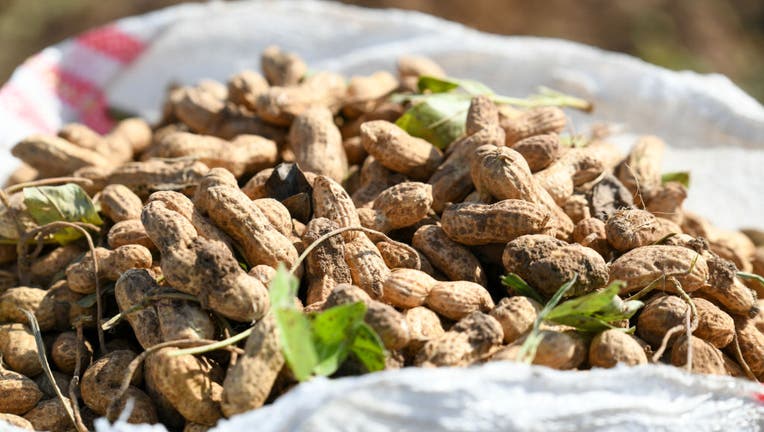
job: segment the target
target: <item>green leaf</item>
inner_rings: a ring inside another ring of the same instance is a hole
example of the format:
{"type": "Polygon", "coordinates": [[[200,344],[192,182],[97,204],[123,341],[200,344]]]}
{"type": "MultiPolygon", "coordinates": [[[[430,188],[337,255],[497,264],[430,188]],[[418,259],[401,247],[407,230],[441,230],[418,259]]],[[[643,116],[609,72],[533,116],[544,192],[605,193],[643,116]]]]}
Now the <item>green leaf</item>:
{"type": "Polygon", "coordinates": [[[764,277],[761,276],[753,273],[741,272],[737,272],[737,276],[743,279],[754,280],[758,281],[758,282],[764,286],[764,277]]]}
{"type": "Polygon", "coordinates": [[[419,77],[417,84],[418,89],[420,93],[424,93],[425,91],[429,91],[432,93],[442,93],[449,92],[458,88],[459,84],[452,80],[423,75],[419,77]]]}
{"type": "Polygon", "coordinates": [[[687,188],[691,187],[690,186],[690,182],[691,176],[689,172],[673,172],[669,173],[661,175],[661,181],[663,185],[669,182],[679,182],[687,188]]]}
{"type": "Polygon", "coordinates": [[[280,337],[281,349],[288,364],[298,381],[305,381],[311,378],[315,369],[319,362],[317,353],[313,341],[310,321],[302,312],[294,308],[275,308],[273,312],[280,337]]]}
{"type": "Polygon", "coordinates": [[[291,274],[286,268],[283,263],[279,263],[276,273],[269,286],[269,295],[272,308],[289,309],[296,309],[294,298],[296,297],[299,286],[299,282],[296,277],[291,274]]]}
{"type": "Polygon", "coordinates": [[[359,326],[363,322],[367,307],[361,302],[357,302],[333,307],[322,312],[310,316],[313,338],[318,358],[318,363],[314,370],[315,375],[328,376],[336,371],[348,355],[351,343],[355,337],[359,326]]]}
{"type": "Polygon", "coordinates": [[[474,80],[450,78],[441,78],[429,76],[420,76],[417,85],[420,92],[428,91],[432,93],[446,93],[458,89],[462,90],[471,96],[493,94],[493,90],[484,84],[474,80]]]}
{"type": "Polygon", "coordinates": [[[518,294],[535,300],[541,304],[544,304],[544,299],[518,275],[514,273],[510,273],[501,278],[501,283],[515,291],[518,294]]]}
{"type": "Polygon", "coordinates": [[[370,372],[380,371],[385,369],[385,350],[382,341],[373,329],[365,323],[361,323],[359,326],[350,349],[366,368],[370,372]]]}
{"type": "MultiPolygon", "coordinates": [[[[29,187],[23,189],[24,203],[30,215],[40,225],[45,225],[49,223],[58,221],[75,222],[81,222],[99,225],[103,223],[93,202],[84,190],[77,184],[69,183],[61,186],[51,186],[29,187]]],[[[81,237],[81,233],[71,228],[65,228],[53,234],[53,240],[62,244],[68,243],[81,237]]]]}
{"type": "Polygon", "coordinates": [[[420,101],[406,111],[395,123],[410,135],[424,139],[440,149],[446,149],[453,141],[465,134],[465,127],[467,114],[470,104],[470,95],[451,93],[439,93],[416,99],[420,101]]]}
{"type": "Polygon", "coordinates": [[[610,323],[631,318],[637,310],[643,306],[642,302],[637,300],[623,301],[618,295],[624,284],[620,281],[615,281],[603,289],[565,302],[556,307],[546,316],[546,320],[560,324],[572,326],[581,331],[597,332],[609,328],[614,328],[610,323]]]}
{"type": "Polygon", "coordinates": [[[532,363],[539,345],[543,339],[540,329],[541,323],[545,320],[547,316],[556,306],[564,295],[569,291],[578,279],[578,274],[575,274],[573,278],[561,286],[537,316],[532,329],[520,349],[517,356],[517,361],[523,362],[528,364],[532,363]]]}

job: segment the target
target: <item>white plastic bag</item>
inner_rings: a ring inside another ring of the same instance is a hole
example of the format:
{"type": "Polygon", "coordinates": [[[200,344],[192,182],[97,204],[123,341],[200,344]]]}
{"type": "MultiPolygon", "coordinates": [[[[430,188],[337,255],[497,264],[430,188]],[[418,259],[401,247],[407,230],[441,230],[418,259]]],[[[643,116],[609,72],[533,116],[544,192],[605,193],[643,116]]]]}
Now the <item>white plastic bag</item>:
{"type": "MultiPolygon", "coordinates": [[[[572,114],[574,131],[583,131],[592,123],[607,121],[627,127],[616,139],[627,148],[636,134],[658,134],[670,144],[665,171],[692,170],[693,176],[687,207],[726,227],[755,226],[763,228],[761,191],[764,187],[764,108],[722,76],[669,71],[630,57],[560,40],[488,35],[422,14],[392,10],[371,10],[317,1],[258,1],[184,5],[124,20],[48,48],[21,66],[0,93],[0,178],[7,176],[16,164],[7,151],[19,139],[34,131],[53,132],[65,122],[80,120],[102,131],[111,125],[104,111],[108,105],[156,120],[164,88],[171,82],[192,83],[202,78],[224,79],[243,68],[258,69],[259,52],[272,43],[304,56],[311,68],[361,74],[382,68],[392,70],[397,55],[415,53],[428,55],[444,66],[451,76],[477,78],[504,95],[525,96],[543,85],[590,99],[597,105],[594,115],[572,114]]],[[[754,430],[764,427],[761,385],[730,378],[688,375],[676,368],[657,366],[566,373],[504,362],[471,369],[403,370],[332,381],[318,379],[298,387],[273,405],[223,422],[217,430],[234,431],[256,428],[263,431],[302,430],[560,430],[754,430]]],[[[162,426],[111,425],[100,419],[99,431],[163,430],[162,426]]]]}

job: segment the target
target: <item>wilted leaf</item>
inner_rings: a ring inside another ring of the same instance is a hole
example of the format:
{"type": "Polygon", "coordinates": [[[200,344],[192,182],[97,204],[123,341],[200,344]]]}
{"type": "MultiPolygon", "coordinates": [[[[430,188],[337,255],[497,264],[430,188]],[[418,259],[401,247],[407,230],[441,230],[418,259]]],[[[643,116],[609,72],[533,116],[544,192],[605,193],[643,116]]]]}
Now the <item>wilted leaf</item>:
{"type": "Polygon", "coordinates": [[[361,302],[336,306],[319,313],[310,316],[314,342],[318,358],[318,363],[314,371],[315,375],[328,376],[334,373],[346,358],[359,326],[363,321],[366,311],[366,305],[361,302]]]}
{"type": "MultiPolygon", "coordinates": [[[[103,223],[93,202],[84,190],[78,185],[70,183],[59,186],[51,186],[29,187],[23,189],[24,203],[30,215],[40,225],[45,225],[52,222],[60,221],[89,223],[95,225],[99,225],[103,223]]],[[[57,231],[53,236],[54,240],[62,244],[81,238],[81,232],[70,228],[57,231]]]]}
{"type": "Polygon", "coordinates": [[[642,302],[637,300],[623,301],[618,295],[624,284],[619,281],[615,281],[602,290],[569,300],[557,306],[546,315],[546,320],[560,324],[572,326],[579,330],[593,332],[599,331],[613,327],[611,323],[631,318],[637,310],[643,306],[642,302]]]}

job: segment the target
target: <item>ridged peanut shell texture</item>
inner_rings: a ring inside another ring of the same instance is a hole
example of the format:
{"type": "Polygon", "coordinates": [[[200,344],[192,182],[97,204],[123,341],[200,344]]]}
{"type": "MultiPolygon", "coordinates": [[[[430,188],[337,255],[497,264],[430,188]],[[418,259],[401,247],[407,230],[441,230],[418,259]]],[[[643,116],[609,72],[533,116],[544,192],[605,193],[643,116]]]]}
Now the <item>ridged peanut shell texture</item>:
{"type": "Polygon", "coordinates": [[[655,282],[656,288],[672,292],[677,292],[671,280],[672,278],[679,283],[684,291],[689,293],[700,289],[708,281],[709,269],[705,259],[695,251],[679,246],[657,245],[648,245],[631,250],[614,261],[610,266],[610,279],[624,281],[626,285],[621,294],[637,291],[655,282]]]}
{"type": "Polygon", "coordinates": [[[602,256],[592,249],[576,244],[570,244],[546,235],[529,235],[520,237],[507,244],[504,251],[502,259],[505,269],[509,272],[516,273],[532,286],[539,290],[542,295],[549,297],[553,295],[562,285],[571,280],[577,275],[576,281],[568,292],[566,296],[577,296],[587,293],[604,286],[608,279],[608,271],[607,266],[602,256]]]}

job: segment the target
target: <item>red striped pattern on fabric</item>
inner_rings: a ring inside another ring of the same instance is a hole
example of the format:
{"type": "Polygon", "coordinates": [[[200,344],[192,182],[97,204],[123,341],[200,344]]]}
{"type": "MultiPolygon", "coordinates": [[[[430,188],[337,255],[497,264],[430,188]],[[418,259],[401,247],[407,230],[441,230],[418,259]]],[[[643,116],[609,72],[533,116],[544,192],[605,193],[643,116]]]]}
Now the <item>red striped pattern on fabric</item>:
{"type": "Polygon", "coordinates": [[[42,132],[51,133],[55,131],[55,127],[49,123],[41,116],[40,116],[35,103],[28,97],[26,93],[17,88],[13,83],[8,83],[0,89],[0,104],[3,108],[13,112],[20,118],[34,128],[42,132]]]}
{"type": "Polygon", "coordinates": [[[61,69],[56,66],[52,66],[51,72],[56,78],[56,84],[53,90],[58,97],[71,108],[78,113],[79,121],[100,133],[106,133],[114,126],[114,122],[108,117],[106,100],[105,95],[102,89],[70,72],[61,69]]]}
{"type": "Polygon", "coordinates": [[[108,25],[84,33],[76,38],[75,42],[121,62],[128,63],[135,59],[145,49],[145,44],[134,37],[122,31],[116,25],[108,25]]]}

